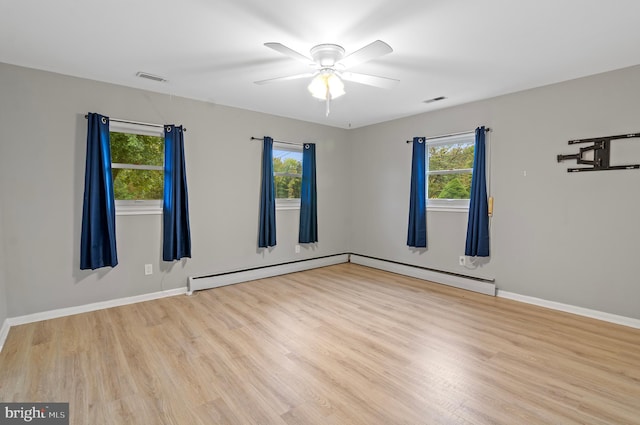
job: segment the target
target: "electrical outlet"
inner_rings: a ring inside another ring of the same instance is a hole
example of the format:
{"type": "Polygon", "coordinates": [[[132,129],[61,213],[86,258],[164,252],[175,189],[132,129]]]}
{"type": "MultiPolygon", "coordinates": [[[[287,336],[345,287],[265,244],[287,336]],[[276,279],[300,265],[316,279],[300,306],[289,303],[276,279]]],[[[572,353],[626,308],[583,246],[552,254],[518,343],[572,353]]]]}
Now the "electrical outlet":
{"type": "Polygon", "coordinates": [[[151,275],[153,272],[152,264],[145,264],[145,266],[144,271],[145,275],[151,275]]]}
{"type": "Polygon", "coordinates": [[[459,259],[459,265],[461,266],[465,266],[466,264],[466,257],[464,256],[460,256],[459,259]]]}
{"type": "Polygon", "coordinates": [[[298,254],[300,253],[300,246],[301,245],[297,244],[295,246],[295,253],[298,254]]]}

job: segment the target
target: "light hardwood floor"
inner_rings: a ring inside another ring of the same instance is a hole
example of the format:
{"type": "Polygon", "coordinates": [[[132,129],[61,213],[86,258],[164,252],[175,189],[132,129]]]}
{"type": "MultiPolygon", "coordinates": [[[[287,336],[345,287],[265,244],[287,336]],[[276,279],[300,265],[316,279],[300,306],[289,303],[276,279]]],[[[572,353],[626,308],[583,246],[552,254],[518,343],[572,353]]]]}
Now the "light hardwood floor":
{"type": "Polygon", "coordinates": [[[345,264],[198,292],[193,297],[180,296],[30,324],[12,328],[0,357],[0,401],[70,401],[71,424],[281,424],[363,425],[426,424],[640,424],[640,331],[620,326],[506,300],[476,294],[351,264],[345,264]]]}

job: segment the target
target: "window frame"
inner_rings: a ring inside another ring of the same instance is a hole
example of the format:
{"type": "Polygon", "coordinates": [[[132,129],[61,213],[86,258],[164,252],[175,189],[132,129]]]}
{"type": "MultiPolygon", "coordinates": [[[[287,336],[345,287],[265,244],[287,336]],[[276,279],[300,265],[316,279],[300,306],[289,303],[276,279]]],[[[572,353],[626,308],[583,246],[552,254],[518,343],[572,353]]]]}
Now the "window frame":
{"type": "Polygon", "coordinates": [[[427,211],[450,212],[460,212],[465,213],[469,211],[470,199],[430,199],[428,196],[429,175],[465,174],[473,174],[473,168],[449,170],[443,170],[429,171],[429,164],[430,157],[429,152],[430,147],[444,146],[472,142],[475,150],[475,132],[471,131],[464,133],[431,139],[427,138],[425,142],[426,146],[425,158],[426,182],[426,193],[427,211]]]}
{"type": "MultiPolygon", "coordinates": [[[[115,209],[116,215],[161,215],[163,212],[163,199],[155,200],[119,200],[115,199],[115,209]]],[[[109,121],[109,132],[124,133],[160,137],[164,140],[164,127],[159,127],[128,122],[114,121],[109,121]]],[[[162,166],[115,163],[111,162],[111,168],[126,169],[153,170],[160,170],[164,172],[164,160],[162,166]]]]}
{"type": "MultiPolygon", "coordinates": [[[[300,209],[301,202],[301,198],[279,198],[275,197],[276,205],[276,210],[300,209]]],[[[278,151],[299,152],[301,155],[303,151],[303,145],[292,144],[288,143],[287,144],[274,141],[272,151],[278,151]]],[[[299,177],[302,181],[302,171],[301,174],[277,172],[274,170],[273,174],[274,180],[274,188],[275,186],[275,177],[280,176],[299,177]]],[[[302,165],[302,158],[301,163],[302,165]]]]}

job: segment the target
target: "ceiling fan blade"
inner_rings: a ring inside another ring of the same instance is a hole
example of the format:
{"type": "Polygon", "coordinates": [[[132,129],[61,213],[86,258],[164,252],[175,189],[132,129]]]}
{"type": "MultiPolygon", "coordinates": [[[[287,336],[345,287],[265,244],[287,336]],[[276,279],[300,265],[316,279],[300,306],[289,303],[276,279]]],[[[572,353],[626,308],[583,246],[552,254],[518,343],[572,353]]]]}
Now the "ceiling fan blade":
{"type": "Polygon", "coordinates": [[[390,78],[350,72],[343,72],[339,74],[343,80],[367,85],[381,88],[390,89],[396,86],[399,82],[399,80],[390,78]]]}
{"type": "Polygon", "coordinates": [[[299,74],[288,76],[275,78],[256,81],[253,83],[260,85],[272,83],[276,83],[281,82],[293,80],[305,78],[311,78],[315,76],[318,72],[310,72],[308,73],[299,74]]]}
{"type": "Polygon", "coordinates": [[[380,40],[376,40],[368,45],[350,54],[337,63],[346,69],[392,52],[393,50],[388,44],[380,40]]]}
{"type": "Polygon", "coordinates": [[[280,43],[269,42],[271,43],[264,43],[265,46],[274,50],[289,57],[299,61],[307,65],[314,66],[315,64],[313,60],[299,53],[280,43]]]}

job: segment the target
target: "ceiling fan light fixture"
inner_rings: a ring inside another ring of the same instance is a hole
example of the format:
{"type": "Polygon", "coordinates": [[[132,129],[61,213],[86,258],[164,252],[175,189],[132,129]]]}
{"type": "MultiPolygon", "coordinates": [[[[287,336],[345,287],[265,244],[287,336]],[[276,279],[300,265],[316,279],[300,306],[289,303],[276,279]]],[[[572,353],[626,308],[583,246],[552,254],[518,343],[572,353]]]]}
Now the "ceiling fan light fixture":
{"type": "Polygon", "coordinates": [[[316,70],[316,72],[293,75],[265,80],[255,81],[255,83],[260,85],[268,83],[294,80],[311,76],[312,80],[308,86],[308,90],[312,96],[326,102],[326,115],[329,115],[331,101],[345,94],[343,80],[366,85],[383,88],[392,88],[399,82],[395,79],[351,72],[343,72],[349,68],[392,52],[392,48],[382,40],[377,40],[346,56],[344,47],[334,44],[320,44],[310,48],[311,59],[280,43],[264,43],[265,46],[301,62],[312,65],[316,70]]]}
{"type": "Polygon", "coordinates": [[[312,96],[320,100],[335,99],[345,94],[344,83],[336,73],[331,71],[327,72],[321,72],[315,77],[312,80],[308,87],[308,89],[312,96]]]}

